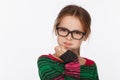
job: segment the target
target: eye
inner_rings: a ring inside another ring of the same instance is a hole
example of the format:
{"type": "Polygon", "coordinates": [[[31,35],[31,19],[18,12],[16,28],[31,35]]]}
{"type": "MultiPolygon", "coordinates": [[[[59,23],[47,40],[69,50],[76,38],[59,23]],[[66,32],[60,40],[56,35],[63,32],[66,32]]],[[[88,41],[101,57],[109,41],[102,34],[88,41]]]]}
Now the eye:
{"type": "Polygon", "coordinates": [[[58,27],[57,30],[58,35],[65,37],[69,34],[69,30],[65,28],[61,27],[58,27]]]}
{"type": "Polygon", "coordinates": [[[83,34],[79,31],[75,31],[72,33],[80,35],[81,34],[83,34]]]}

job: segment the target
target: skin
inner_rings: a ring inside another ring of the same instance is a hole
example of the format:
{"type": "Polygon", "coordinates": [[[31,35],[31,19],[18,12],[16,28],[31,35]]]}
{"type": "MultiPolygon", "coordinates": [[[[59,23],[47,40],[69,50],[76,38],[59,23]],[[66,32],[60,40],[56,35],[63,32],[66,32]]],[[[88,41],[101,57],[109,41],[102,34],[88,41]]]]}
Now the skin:
{"type": "MultiPolygon", "coordinates": [[[[66,37],[59,36],[56,32],[57,38],[58,46],[55,47],[55,53],[52,55],[62,61],[59,57],[63,54],[68,50],[70,50],[74,52],[76,54],[77,54],[79,59],[80,65],[84,65],[85,63],[85,59],[81,57],[80,56],[80,47],[82,43],[82,42],[86,40],[85,37],[85,36],[80,40],[76,40],[72,38],[71,34],[70,34],[66,37]]],[[[61,21],[59,25],[61,27],[63,27],[69,29],[70,31],[77,30],[84,32],[83,27],[81,22],[77,17],[73,16],[65,16],[61,21]]]]}

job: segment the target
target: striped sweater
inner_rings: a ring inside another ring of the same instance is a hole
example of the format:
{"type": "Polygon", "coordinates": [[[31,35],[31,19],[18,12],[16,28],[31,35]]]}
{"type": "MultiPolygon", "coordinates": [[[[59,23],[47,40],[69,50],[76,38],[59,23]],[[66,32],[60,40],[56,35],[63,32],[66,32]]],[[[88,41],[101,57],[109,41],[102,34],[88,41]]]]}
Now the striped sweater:
{"type": "MultiPolygon", "coordinates": [[[[85,65],[81,65],[80,67],[80,64],[78,60],[79,59],[74,58],[74,60],[69,62],[69,61],[62,62],[50,54],[48,55],[44,55],[40,56],[37,62],[38,66],[38,70],[39,74],[41,80],[99,80],[98,77],[97,68],[95,62],[86,58],[85,57],[86,61],[85,65]]],[[[63,59],[64,57],[68,60],[64,54],[63,59]]]]}

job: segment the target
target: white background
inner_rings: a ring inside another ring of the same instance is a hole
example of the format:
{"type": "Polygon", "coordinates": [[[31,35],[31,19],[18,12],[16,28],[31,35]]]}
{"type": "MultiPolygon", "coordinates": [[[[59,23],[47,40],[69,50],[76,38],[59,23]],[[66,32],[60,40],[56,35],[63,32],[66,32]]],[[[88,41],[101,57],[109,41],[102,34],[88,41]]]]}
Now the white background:
{"type": "Polygon", "coordinates": [[[100,80],[120,80],[119,74],[120,70],[120,54],[120,45],[120,35],[119,37],[120,31],[120,9],[119,0],[0,0],[0,80],[39,80],[39,78],[37,66],[37,60],[40,55],[45,54],[53,53],[54,51],[54,46],[58,45],[57,44],[56,42],[56,38],[53,33],[52,35],[52,30],[55,18],[59,12],[65,5],[70,4],[76,4],[81,6],[85,8],[90,14],[92,18],[92,26],[91,24],[92,33],[88,41],[84,42],[81,48],[81,55],[85,57],[89,58],[95,61],[97,65],[100,80]]]}

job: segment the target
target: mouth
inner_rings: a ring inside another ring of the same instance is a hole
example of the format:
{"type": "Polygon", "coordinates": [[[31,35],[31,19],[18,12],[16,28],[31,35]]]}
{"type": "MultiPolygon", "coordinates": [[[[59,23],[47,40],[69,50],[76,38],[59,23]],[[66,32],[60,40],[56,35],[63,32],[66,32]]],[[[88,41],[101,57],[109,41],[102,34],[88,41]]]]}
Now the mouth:
{"type": "Polygon", "coordinates": [[[64,45],[67,47],[71,46],[72,44],[73,43],[65,42],[64,41],[64,45]]]}

